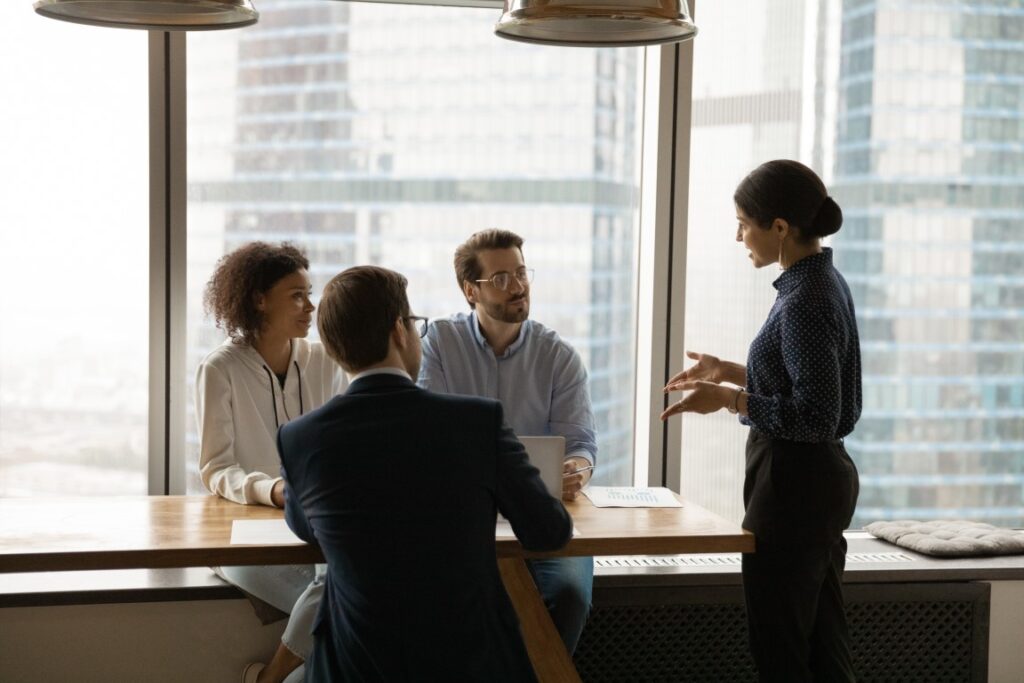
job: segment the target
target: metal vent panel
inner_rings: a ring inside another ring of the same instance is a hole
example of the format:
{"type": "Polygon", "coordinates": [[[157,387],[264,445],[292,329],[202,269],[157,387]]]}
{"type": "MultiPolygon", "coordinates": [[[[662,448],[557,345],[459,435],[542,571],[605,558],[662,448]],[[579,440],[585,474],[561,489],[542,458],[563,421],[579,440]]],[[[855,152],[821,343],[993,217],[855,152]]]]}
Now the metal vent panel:
{"type": "Polygon", "coordinates": [[[900,552],[883,552],[879,553],[847,553],[847,564],[854,563],[884,563],[913,562],[914,558],[900,552]]]}
{"type": "MultiPolygon", "coordinates": [[[[652,681],[710,683],[757,681],[747,644],[747,631],[740,587],[690,588],[595,588],[593,613],[579,644],[575,661],[585,683],[652,681]]],[[[858,681],[899,681],[903,683],[982,683],[987,678],[988,622],[988,586],[984,584],[858,584],[846,586],[847,607],[858,681]]]]}
{"type": "Polygon", "coordinates": [[[604,569],[625,568],[680,567],[740,566],[740,554],[695,554],[693,555],[652,556],[619,556],[599,557],[595,558],[595,567],[604,569]]]}
{"type": "MultiPolygon", "coordinates": [[[[612,556],[595,558],[595,567],[601,569],[667,567],[699,567],[740,566],[742,556],[737,553],[723,553],[719,554],[697,554],[662,556],[612,556]]],[[[847,564],[891,563],[912,562],[913,558],[901,552],[879,552],[875,553],[847,553],[847,564]]]]}

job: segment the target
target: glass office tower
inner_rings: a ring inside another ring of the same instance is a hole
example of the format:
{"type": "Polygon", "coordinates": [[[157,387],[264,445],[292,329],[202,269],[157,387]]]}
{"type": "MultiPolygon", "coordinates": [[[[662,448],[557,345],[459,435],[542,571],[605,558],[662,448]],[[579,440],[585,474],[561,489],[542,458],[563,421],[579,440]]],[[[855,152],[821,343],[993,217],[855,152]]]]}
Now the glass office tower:
{"type": "MultiPolygon", "coordinates": [[[[821,174],[844,210],[844,227],[831,241],[838,266],[850,284],[858,311],[864,374],[864,416],[845,443],[861,472],[861,494],[854,527],[883,518],[967,518],[1014,526],[1024,525],[1024,113],[1024,7],[1010,2],[941,3],[905,0],[795,0],[770,4],[741,0],[699,8],[702,33],[695,43],[694,94],[685,346],[740,361],[776,295],[770,283],[779,273],[773,266],[754,272],[733,240],[732,194],[735,185],[753,166],[773,158],[798,158],[821,174]]],[[[682,490],[693,499],[736,520],[742,519],[743,441],[745,434],[732,415],[683,418],[682,490]]]]}
{"type": "Polygon", "coordinates": [[[883,518],[969,518],[1017,527],[1024,524],[1024,182],[1024,8],[1019,3],[984,1],[941,3],[906,0],[847,0],[842,6],[842,35],[834,191],[846,213],[844,228],[835,240],[837,264],[851,284],[858,307],[864,370],[864,415],[847,444],[860,469],[862,489],[856,524],[883,518]]]}
{"type": "MultiPolygon", "coordinates": [[[[437,317],[468,309],[454,278],[453,249],[476,230],[503,226],[524,236],[526,262],[537,270],[531,317],[556,330],[579,350],[588,369],[599,438],[598,481],[627,483],[631,480],[634,375],[635,247],[639,186],[641,51],[624,49],[556,50],[513,44],[493,37],[494,11],[291,0],[260,3],[261,22],[227,37],[189,36],[189,233],[190,369],[224,336],[200,316],[201,289],[217,257],[249,240],[293,240],[307,249],[316,292],[332,274],[357,263],[375,263],[401,271],[410,279],[410,300],[417,313],[437,317]]],[[[189,469],[194,472],[196,459],[194,416],[189,413],[189,469]]]]}

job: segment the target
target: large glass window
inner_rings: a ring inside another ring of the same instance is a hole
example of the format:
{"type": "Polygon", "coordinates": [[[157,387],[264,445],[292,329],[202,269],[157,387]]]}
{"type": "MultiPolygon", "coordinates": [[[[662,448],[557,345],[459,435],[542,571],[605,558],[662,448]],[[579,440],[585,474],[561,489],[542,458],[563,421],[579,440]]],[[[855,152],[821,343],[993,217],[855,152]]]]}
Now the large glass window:
{"type": "Polygon", "coordinates": [[[0,22],[5,28],[0,54],[0,111],[4,124],[0,129],[0,252],[4,257],[0,282],[0,496],[64,494],[143,494],[147,492],[148,320],[148,231],[147,45],[145,33],[97,29],[48,20],[34,14],[25,3],[0,3],[0,22]]]}
{"type": "MultiPolygon", "coordinates": [[[[755,273],[734,242],[732,191],[745,174],[761,162],[778,157],[801,159],[821,173],[844,211],[845,225],[832,241],[836,264],[851,286],[857,308],[863,359],[864,402],[862,419],[845,443],[861,474],[861,494],[854,525],[885,518],[969,518],[1010,526],[1024,526],[1024,393],[1024,352],[1020,322],[1024,307],[1024,168],[1020,162],[1021,106],[1020,53],[1007,52],[1005,39],[1024,30],[1024,9],[1009,5],[899,1],[820,3],[791,0],[770,4],[750,0],[700,5],[701,36],[695,44],[694,113],[686,331],[686,347],[744,362],[748,345],[774,300],[774,266],[755,273]]],[[[744,429],[725,413],[710,418],[686,417],[683,427],[683,490],[690,497],[737,520],[741,517],[744,429]]]]}
{"type": "MultiPolygon", "coordinates": [[[[575,345],[589,370],[600,448],[597,481],[624,484],[632,480],[635,298],[643,53],[640,49],[563,50],[509,43],[493,36],[494,10],[264,0],[258,25],[236,32],[188,36],[189,157],[188,362],[190,372],[223,337],[201,313],[202,288],[219,256],[250,240],[290,240],[303,246],[311,259],[315,292],[340,269],[359,263],[381,264],[407,275],[412,306],[420,314],[437,317],[468,309],[456,284],[452,264],[454,248],[477,229],[504,227],[523,235],[526,262],[536,270],[531,315],[575,345]]],[[[199,492],[195,419],[189,409],[188,489],[199,492]]]]}

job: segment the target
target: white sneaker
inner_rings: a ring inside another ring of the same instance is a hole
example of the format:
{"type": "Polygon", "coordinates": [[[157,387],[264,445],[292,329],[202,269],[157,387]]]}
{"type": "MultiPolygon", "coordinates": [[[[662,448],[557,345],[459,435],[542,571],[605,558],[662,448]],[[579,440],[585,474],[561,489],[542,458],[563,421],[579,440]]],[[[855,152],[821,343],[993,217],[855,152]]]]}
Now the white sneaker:
{"type": "Polygon", "coordinates": [[[258,662],[249,663],[243,670],[242,675],[242,683],[256,683],[258,677],[260,673],[266,666],[264,663],[258,662]]]}

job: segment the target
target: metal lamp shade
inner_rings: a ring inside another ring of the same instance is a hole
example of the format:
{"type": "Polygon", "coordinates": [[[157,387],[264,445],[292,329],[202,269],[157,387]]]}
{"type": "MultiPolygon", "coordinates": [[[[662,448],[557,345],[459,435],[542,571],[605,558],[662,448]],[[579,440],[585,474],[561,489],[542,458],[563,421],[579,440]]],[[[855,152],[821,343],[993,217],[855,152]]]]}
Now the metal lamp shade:
{"type": "Polygon", "coordinates": [[[650,45],[688,40],[696,35],[697,29],[690,16],[685,0],[505,0],[505,10],[495,28],[495,33],[501,37],[519,41],[553,45],[598,47],[650,45]]]}
{"type": "Polygon", "coordinates": [[[208,30],[238,28],[256,23],[259,15],[249,0],[38,0],[33,7],[38,14],[51,18],[70,22],[97,26],[169,31],[186,30],[208,30]]]}

